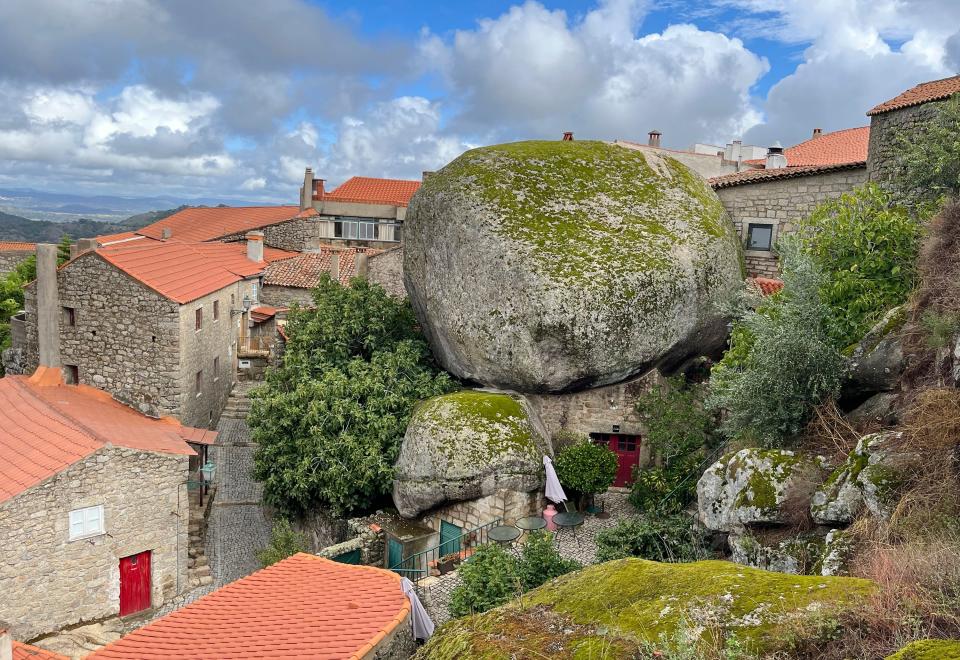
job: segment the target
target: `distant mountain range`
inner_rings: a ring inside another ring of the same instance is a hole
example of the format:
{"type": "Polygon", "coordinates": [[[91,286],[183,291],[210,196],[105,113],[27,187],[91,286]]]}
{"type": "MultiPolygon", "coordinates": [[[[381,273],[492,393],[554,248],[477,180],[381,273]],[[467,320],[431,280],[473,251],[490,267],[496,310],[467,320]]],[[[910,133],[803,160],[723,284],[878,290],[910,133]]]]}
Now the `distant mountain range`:
{"type": "Polygon", "coordinates": [[[69,235],[72,239],[92,237],[100,235],[136,230],[172,214],[186,207],[182,206],[177,208],[160,211],[150,211],[133,215],[119,222],[105,222],[85,219],[69,222],[55,222],[47,220],[33,220],[0,211],[0,240],[15,241],[56,243],[65,235],[69,235]]]}

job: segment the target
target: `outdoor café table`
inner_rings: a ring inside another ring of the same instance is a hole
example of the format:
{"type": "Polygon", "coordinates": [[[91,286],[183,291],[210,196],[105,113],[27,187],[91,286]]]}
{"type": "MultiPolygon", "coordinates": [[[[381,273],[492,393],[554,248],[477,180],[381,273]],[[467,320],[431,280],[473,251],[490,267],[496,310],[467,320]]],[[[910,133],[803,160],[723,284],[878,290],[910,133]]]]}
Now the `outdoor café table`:
{"type": "Polygon", "coordinates": [[[488,537],[492,540],[505,547],[509,546],[521,536],[522,532],[517,527],[508,525],[500,525],[489,530],[488,537]]]}
{"type": "Polygon", "coordinates": [[[559,544],[560,533],[566,530],[571,530],[579,549],[580,545],[576,530],[579,526],[583,525],[585,519],[584,515],[578,512],[562,512],[556,514],[552,520],[557,527],[557,532],[554,540],[559,544]]]}
{"type": "Polygon", "coordinates": [[[516,521],[516,527],[523,531],[528,533],[532,531],[540,530],[546,527],[547,523],[543,517],[537,516],[531,516],[522,518],[516,521]]]}

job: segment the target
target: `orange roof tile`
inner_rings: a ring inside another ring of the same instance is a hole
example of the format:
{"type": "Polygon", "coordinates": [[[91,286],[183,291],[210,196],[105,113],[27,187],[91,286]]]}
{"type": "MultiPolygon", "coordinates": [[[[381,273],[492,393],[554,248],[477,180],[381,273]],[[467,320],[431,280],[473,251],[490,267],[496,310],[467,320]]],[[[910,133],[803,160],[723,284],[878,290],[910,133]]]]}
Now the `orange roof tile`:
{"type": "Polygon", "coordinates": [[[34,646],[22,643],[17,641],[12,641],[12,660],[70,660],[67,656],[62,655],[34,646]]]}
{"type": "Polygon", "coordinates": [[[32,252],[36,250],[36,243],[7,241],[0,241],[0,251],[17,251],[32,252]]]}
{"type": "Polygon", "coordinates": [[[324,194],[323,200],[396,205],[397,206],[407,206],[411,198],[421,185],[421,181],[374,178],[357,176],[350,179],[335,189],[324,194]]]}
{"type": "Polygon", "coordinates": [[[121,243],[99,248],[94,253],[150,288],[175,302],[186,303],[223,288],[246,277],[261,273],[271,261],[290,258],[297,253],[264,247],[264,262],[253,262],[246,257],[246,242],[218,243],[190,243],[172,240],[121,243]]]}
{"type": "MultiPolygon", "coordinates": [[[[787,148],[784,151],[788,167],[834,165],[867,161],[870,126],[865,126],[826,133],[787,148]]],[[[763,166],[765,159],[743,161],[751,165],[763,166]]]]}
{"type": "Polygon", "coordinates": [[[399,625],[404,625],[410,611],[409,599],[402,593],[399,575],[384,569],[338,563],[308,554],[300,553],[215,591],[184,607],[154,621],[88,656],[88,660],[167,660],[171,658],[309,658],[313,660],[339,660],[362,658],[399,625]]]}
{"type": "Polygon", "coordinates": [[[872,108],[865,114],[872,116],[904,108],[921,105],[928,102],[946,99],[955,94],[960,93],[960,75],[943,79],[921,83],[893,98],[872,108]]]}
{"type": "Polygon", "coordinates": [[[317,253],[302,253],[291,258],[275,261],[268,266],[264,272],[264,285],[268,285],[312,289],[319,283],[321,274],[330,272],[332,253],[340,254],[339,265],[339,281],[345,285],[354,277],[356,268],[355,259],[358,252],[372,256],[383,251],[371,248],[337,248],[330,246],[321,246],[321,251],[317,253]]]}
{"type": "Polygon", "coordinates": [[[171,239],[183,241],[209,241],[283,222],[302,216],[299,206],[272,206],[268,207],[235,207],[191,208],[185,209],[136,231],[137,234],[160,240],[162,229],[167,228],[171,229],[171,239]]]}
{"type": "Polygon", "coordinates": [[[711,178],[707,182],[715,189],[721,189],[741,185],[781,179],[809,176],[824,173],[854,169],[865,168],[866,161],[827,165],[790,167],[773,169],[753,169],[711,178]]]}
{"type": "Polygon", "coordinates": [[[149,451],[178,454],[193,454],[186,441],[207,443],[215,436],[215,432],[185,427],[170,418],[154,419],[141,414],[114,400],[105,392],[89,386],[43,385],[43,378],[49,370],[39,369],[36,377],[10,376],[0,379],[0,502],[5,500],[43,481],[108,444],[149,451]]]}
{"type": "Polygon", "coordinates": [[[759,289],[760,293],[763,295],[771,295],[778,292],[783,289],[784,283],[783,281],[775,278],[757,277],[752,278],[748,278],[747,281],[748,286],[754,286],[759,289]]]}
{"type": "Polygon", "coordinates": [[[134,240],[148,240],[147,237],[138,235],[137,232],[129,231],[114,234],[104,235],[96,237],[97,242],[101,245],[106,245],[119,242],[124,242],[134,240]]]}

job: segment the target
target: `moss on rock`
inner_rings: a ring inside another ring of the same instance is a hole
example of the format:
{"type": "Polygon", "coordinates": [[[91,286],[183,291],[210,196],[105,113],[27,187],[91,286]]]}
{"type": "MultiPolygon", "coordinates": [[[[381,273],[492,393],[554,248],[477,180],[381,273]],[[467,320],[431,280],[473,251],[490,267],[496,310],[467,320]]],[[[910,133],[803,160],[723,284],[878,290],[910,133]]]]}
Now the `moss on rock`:
{"type": "Polygon", "coordinates": [[[525,595],[521,603],[514,602],[487,613],[453,621],[442,627],[416,657],[437,660],[460,658],[564,658],[590,657],[594,660],[630,657],[646,642],[657,642],[662,635],[670,636],[683,626],[702,627],[715,621],[735,635],[748,650],[759,653],[771,652],[784,647],[780,625],[811,612],[846,606],[873,590],[873,583],[863,579],[789,575],[754,569],[723,561],[706,561],[687,564],[665,564],[638,559],[626,559],[593,566],[557,579],[525,595]]]}
{"type": "Polygon", "coordinates": [[[960,640],[922,640],[911,643],[892,655],[888,656],[886,660],[960,660],[960,640]]]}

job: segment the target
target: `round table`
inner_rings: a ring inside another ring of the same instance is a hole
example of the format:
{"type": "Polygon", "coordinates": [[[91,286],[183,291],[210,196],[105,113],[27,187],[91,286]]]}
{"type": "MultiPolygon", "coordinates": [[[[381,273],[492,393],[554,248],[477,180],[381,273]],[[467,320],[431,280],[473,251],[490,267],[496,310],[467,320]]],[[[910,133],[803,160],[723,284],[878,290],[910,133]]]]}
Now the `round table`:
{"type": "Polygon", "coordinates": [[[560,533],[567,529],[571,530],[579,548],[580,546],[576,531],[576,529],[584,523],[585,519],[584,515],[578,512],[562,512],[556,514],[553,519],[554,524],[558,527],[555,537],[555,541],[559,544],[560,533]]]}
{"type": "Polygon", "coordinates": [[[543,517],[537,516],[531,516],[522,518],[516,521],[516,527],[526,532],[534,531],[542,529],[547,526],[547,522],[543,517]]]}
{"type": "Polygon", "coordinates": [[[514,526],[504,525],[491,528],[488,533],[488,538],[503,546],[511,544],[519,538],[522,533],[520,529],[514,526]]]}

